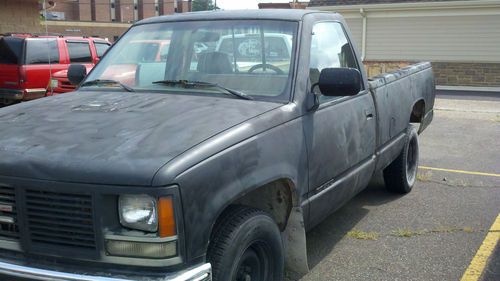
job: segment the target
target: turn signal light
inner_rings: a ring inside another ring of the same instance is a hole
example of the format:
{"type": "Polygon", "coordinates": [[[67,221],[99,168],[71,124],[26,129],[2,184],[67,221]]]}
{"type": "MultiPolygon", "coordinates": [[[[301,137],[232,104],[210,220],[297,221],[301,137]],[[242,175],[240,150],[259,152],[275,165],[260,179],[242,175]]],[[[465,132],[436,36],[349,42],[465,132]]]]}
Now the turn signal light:
{"type": "Polygon", "coordinates": [[[174,208],[173,199],[172,197],[160,197],[158,201],[158,218],[159,224],[158,233],[160,237],[170,237],[176,235],[176,228],[174,208]]]}

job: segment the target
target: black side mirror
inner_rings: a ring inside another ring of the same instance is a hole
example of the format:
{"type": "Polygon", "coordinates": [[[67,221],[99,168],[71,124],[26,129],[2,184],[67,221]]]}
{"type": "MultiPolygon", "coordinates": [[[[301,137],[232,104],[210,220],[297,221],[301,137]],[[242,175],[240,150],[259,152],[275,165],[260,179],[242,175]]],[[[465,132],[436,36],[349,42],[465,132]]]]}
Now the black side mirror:
{"type": "Polygon", "coordinates": [[[350,68],[325,68],[320,73],[318,85],[320,89],[322,94],[326,96],[352,96],[358,94],[361,88],[361,75],[358,69],[350,68]]]}
{"type": "Polygon", "coordinates": [[[76,64],[71,64],[68,69],[67,75],[69,80],[71,84],[75,85],[79,85],[83,80],[87,74],[87,71],[85,66],[84,65],[76,64]]]}

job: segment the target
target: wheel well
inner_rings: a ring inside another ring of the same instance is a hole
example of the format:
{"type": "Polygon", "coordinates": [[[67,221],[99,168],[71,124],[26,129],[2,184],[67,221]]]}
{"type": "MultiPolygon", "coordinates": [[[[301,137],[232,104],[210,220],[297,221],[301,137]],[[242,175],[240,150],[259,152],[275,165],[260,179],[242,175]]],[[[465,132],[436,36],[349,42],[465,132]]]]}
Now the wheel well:
{"type": "Polygon", "coordinates": [[[414,105],[412,109],[410,120],[411,123],[421,123],[425,113],[425,104],[424,100],[418,100],[414,105]]]}
{"type": "Polygon", "coordinates": [[[231,212],[233,205],[239,205],[248,206],[265,211],[272,217],[277,224],[286,242],[284,246],[286,247],[285,261],[286,267],[289,272],[301,276],[309,272],[307,257],[306,239],[302,209],[299,204],[298,196],[293,182],[287,179],[279,179],[261,186],[239,197],[226,207],[218,216],[214,226],[220,223],[220,220],[224,218],[226,212],[231,212]]]}
{"type": "Polygon", "coordinates": [[[279,227],[280,231],[284,231],[287,225],[288,219],[293,206],[293,202],[296,202],[296,196],[291,183],[287,180],[282,179],[274,181],[259,187],[245,194],[238,198],[225,209],[232,205],[241,205],[256,208],[264,211],[271,215],[279,227]]]}

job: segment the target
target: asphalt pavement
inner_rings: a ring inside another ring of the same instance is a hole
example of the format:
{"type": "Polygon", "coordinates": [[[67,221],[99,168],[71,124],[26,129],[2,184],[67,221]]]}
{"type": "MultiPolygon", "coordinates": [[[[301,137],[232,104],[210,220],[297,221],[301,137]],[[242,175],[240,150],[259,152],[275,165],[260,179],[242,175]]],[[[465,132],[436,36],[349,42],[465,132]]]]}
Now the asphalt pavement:
{"type": "MultiPolygon", "coordinates": [[[[310,271],[301,281],[340,280],[460,280],[472,262],[500,211],[500,150],[497,143],[500,138],[500,94],[499,97],[450,99],[439,94],[435,107],[435,118],[432,124],[420,137],[420,166],[418,180],[412,192],[403,196],[386,193],[380,174],[369,187],[307,234],[310,271]]],[[[500,251],[498,247],[487,261],[481,277],[483,281],[500,280],[499,269],[500,251]]]]}

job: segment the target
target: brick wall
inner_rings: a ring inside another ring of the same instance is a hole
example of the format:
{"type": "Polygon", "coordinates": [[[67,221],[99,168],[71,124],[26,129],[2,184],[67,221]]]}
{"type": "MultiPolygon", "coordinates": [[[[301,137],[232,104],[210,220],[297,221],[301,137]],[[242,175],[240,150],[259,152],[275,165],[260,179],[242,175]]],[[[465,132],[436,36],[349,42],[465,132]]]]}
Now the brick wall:
{"type": "Polygon", "coordinates": [[[139,1],[138,10],[139,15],[139,19],[149,18],[150,17],[154,17],[156,14],[155,6],[154,1],[148,0],[144,0],[146,1],[139,1]]]}
{"type": "Polygon", "coordinates": [[[79,20],[79,13],[78,4],[77,6],[75,2],[63,2],[60,1],[56,2],[56,6],[54,8],[50,9],[50,11],[59,12],[63,12],[65,16],[65,20],[71,21],[75,20],[79,20]]]}
{"type": "MultiPolygon", "coordinates": [[[[432,62],[436,84],[436,85],[451,86],[466,86],[489,87],[500,87],[500,63],[470,63],[448,62],[432,62]]],[[[396,62],[388,61],[365,61],[364,64],[369,77],[375,76],[381,73],[387,72],[410,65],[415,62],[403,61],[396,62]]]]}
{"type": "Polygon", "coordinates": [[[84,2],[80,2],[77,4],[78,10],[78,20],[83,21],[91,21],[92,19],[92,6],[90,1],[86,1],[84,2]]]}
{"type": "Polygon", "coordinates": [[[175,12],[175,6],[174,1],[170,0],[159,0],[160,14],[161,15],[165,15],[174,14],[175,12]]]}
{"type": "Polygon", "coordinates": [[[364,64],[368,77],[373,77],[379,74],[393,71],[397,69],[402,68],[411,64],[411,62],[405,61],[365,61],[364,64]]]}
{"type": "Polygon", "coordinates": [[[111,5],[109,0],[93,0],[92,3],[93,3],[93,7],[92,12],[93,12],[92,17],[94,21],[101,22],[110,22],[111,20],[111,5]]]}
{"type": "Polygon", "coordinates": [[[436,85],[461,86],[479,86],[500,87],[500,63],[453,63],[436,62],[432,63],[435,75],[436,85]]]}
{"type": "Polygon", "coordinates": [[[191,2],[187,1],[178,1],[177,8],[177,12],[181,13],[190,12],[192,8],[192,6],[191,2]]]}
{"type": "Polygon", "coordinates": [[[116,10],[116,20],[119,22],[133,22],[134,20],[134,1],[132,0],[116,0],[116,6],[115,4],[116,10]]]}
{"type": "Polygon", "coordinates": [[[40,24],[39,5],[37,0],[22,0],[18,1],[4,0],[0,0],[0,33],[19,32],[41,32],[42,28],[40,24]]]}
{"type": "MultiPolygon", "coordinates": [[[[66,2],[66,0],[55,0],[56,6],[50,11],[65,13],[65,20],[70,21],[85,21],[108,22],[112,22],[111,17],[111,0],[87,0],[78,2],[76,1],[66,2]]],[[[116,22],[125,22],[123,23],[133,22],[136,20],[134,16],[135,10],[134,0],[115,0],[115,12],[116,22]]],[[[178,9],[177,12],[189,12],[191,9],[191,2],[179,0],[158,0],[159,11],[159,15],[164,15],[173,14],[175,10],[174,2],[177,2],[178,9]]],[[[137,20],[156,16],[155,0],[137,0],[137,20]]],[[[8,0],[0,0],[6,2],[8,0]]]]}

